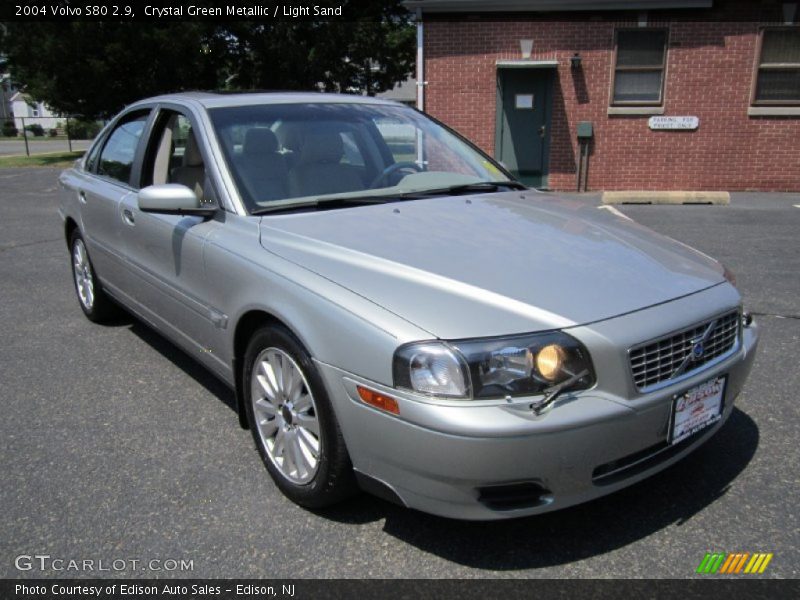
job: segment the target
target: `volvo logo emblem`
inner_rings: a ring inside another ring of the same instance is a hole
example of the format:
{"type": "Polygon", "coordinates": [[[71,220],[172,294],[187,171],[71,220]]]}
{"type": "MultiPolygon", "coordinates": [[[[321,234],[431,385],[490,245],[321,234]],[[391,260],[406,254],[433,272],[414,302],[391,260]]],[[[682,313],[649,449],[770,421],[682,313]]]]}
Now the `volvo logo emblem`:
{"type": "Polygon", "coordinates": [[[713,320],[707,326],[703,334],[688,341],[689,351],[685,356],[682,362],[673,372],[670,378],[676,377],[685,371],[691,363],[696,363],[704,358],[705,350],[704,344],[709,338],[717,325],[718,320],[713,320]]]}

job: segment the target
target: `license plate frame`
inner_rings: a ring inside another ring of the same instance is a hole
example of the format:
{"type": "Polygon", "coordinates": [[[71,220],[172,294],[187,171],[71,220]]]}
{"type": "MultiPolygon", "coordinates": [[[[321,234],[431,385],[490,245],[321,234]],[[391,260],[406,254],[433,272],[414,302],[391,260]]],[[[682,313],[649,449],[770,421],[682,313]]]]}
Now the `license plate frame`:
{"type": "Polygon", "coordinates": [[[725,397],[728,378],[728,374],[720,374],[673,396],[668,437],[668,443],[672,445],[677,444],[699,432],[710,427],[721,420],[725,404],[725,397]]]}

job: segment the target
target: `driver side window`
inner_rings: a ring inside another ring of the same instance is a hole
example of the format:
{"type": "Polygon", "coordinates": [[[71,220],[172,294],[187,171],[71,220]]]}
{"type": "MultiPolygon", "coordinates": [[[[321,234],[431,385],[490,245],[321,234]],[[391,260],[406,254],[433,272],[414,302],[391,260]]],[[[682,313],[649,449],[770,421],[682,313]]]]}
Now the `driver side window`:
{"type": "Polygon", "coordinates": [[[181,113],[165,110],[159,117],[151,142],[150,159],[146,168],[144,185],[174,183],[185,185],[194,191],[200,201],[204,202],[206,175],[204,161],[196,137],[189,119],[181,113]]]}

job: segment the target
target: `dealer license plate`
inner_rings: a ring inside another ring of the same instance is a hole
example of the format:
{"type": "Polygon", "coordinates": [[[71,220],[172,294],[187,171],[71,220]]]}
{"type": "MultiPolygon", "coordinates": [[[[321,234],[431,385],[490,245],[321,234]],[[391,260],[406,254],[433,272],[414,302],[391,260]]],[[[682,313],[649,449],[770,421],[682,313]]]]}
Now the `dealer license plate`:
{"type": "Polygon", "coordinates": [[[689,390],[675,398],[673,410],[671,437],[671,443],[676,444],[697,432],[715,423],[721,419],[722,413],[726,376],[718,376],[689,390]]]}

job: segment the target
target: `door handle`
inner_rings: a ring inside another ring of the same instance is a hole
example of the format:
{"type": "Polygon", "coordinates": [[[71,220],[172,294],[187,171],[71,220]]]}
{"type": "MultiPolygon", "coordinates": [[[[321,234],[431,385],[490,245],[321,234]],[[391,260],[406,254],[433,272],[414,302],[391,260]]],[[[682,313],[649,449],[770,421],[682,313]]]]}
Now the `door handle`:
{"type": "Polygon", "coordinates": [[[546,125],[542,125],[539,129],[539,134],[541,138],[544,138],[546,135],[546,125]]]}
{"type": "Polygon", "coordinates": [[[135,219],[132,211],[126,208],[127,209],[123,209],[122,216],[124,222],[132,227],[135,223],[135,219]]]}
{"type": "Polygon", "coordinates": [[[81,190],[80,192],[79,190],[78,198],[81,203],[86,204],[87,201],[85,192],[81,190]]]}

